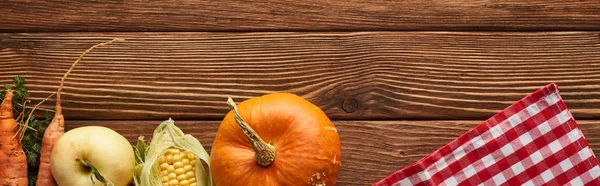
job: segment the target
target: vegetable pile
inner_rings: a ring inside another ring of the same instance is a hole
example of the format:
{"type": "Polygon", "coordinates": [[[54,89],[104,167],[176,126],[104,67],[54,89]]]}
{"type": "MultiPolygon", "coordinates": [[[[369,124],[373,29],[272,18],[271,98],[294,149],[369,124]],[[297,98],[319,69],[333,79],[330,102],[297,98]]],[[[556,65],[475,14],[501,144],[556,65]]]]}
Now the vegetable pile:
{"type": "Polygon", "coordinates": [[[89,126],[77,128],[66,132],[61,103],[61,94],[65,80],[85,55],[95,48],[121,40],[116,39],[111,41],[92,46],[79,57],[61,79],[56,95],[55,111],[46,110],[43,120],[36,118],[34,113],[43,100],[33,107],[27,106],[29,96],[23,77],[15,77],[13,85],[7,85],[0,95],[3,99],[0,109],[0,185],[22,186],[29,185],[47,186],[56,185],[100,185],[123,186],[127,185],[148,186],[173,186],[182,185],[189,186],[240,185],[259,186],[282,185],[309,185],[316,186],[335,185],[341,166],[341,142],[335,126],[320,108],[301,97],[287,93],[275,93],[243,101],[238,106],[230,97],[223,105],[227,104],[231,111],[224,116],[215,137],[210,155],[196,138],[177,127],[174,120],[170,119],[158,124],[148,144],[141,135],[134,149],[127,139],[112,129],[100,126],[89,126]]]}

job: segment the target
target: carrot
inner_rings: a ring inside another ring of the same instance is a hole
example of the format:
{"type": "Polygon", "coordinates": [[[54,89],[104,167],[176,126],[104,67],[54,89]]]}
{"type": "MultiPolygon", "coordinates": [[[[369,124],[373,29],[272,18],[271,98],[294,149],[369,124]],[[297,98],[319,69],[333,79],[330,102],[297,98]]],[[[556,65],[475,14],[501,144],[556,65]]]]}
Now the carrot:
{"type": "Polygon", "coordinates": [[[18,137],[19,126],[16,120],[13,118],[12,103],[13,94],[11,90],[7,90],[3,101],[0,107],[0,185],[5,186],[27,186],[28,184],[27,169],[26,156],[21,143],[18,137]]]}
{"type": "Polygon", "coordinates": [[[103,43],[98,44],[91,47],[83,53],[80,56],[72,65],[70,69],[65,73],[61,80],[60,85],[57,91],[56,96],[56,101],[54,118],[47,128],[44,134],[42,141],[42,146],[40,156],[40,163],[36,185],[39,186],[49,186],[56,185],[55,181],[52,175],[50,164],[50,156],[53,147],[57,140],[65,133],[64,128],[64,117],[62,113],[61,100],[61,92],[66,78],[78,63],[82,60],[85,55],[95,48],[112,43],[116,41],[122,41],[122,39],[113,39],[113,40],[103,43]]]}

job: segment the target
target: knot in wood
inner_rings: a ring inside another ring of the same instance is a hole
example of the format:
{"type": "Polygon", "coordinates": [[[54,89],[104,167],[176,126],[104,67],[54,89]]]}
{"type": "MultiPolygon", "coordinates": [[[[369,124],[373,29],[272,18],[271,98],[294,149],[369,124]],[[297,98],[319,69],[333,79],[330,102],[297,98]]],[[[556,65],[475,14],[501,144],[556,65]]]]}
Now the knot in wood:
{"type": "Polygon", "coordinates": [[[342,109],[346,112],[348,113],[352,113],[356,111],[358,106],[358,102],[355,99],[351,98],[343,101],[342,105],[342,109]]]}

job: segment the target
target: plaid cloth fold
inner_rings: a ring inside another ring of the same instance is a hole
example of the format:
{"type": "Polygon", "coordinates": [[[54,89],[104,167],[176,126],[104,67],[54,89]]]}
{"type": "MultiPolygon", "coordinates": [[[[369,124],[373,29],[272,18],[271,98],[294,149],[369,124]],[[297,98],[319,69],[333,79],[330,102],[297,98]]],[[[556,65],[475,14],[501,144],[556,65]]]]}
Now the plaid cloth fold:
{"type": "Polygon", "coordinates": [[[397,172],[374,184],[374,186],[401,185],[531,185],[600,185],[600,169],[598,161],[590,148],[581,131],[560,96],[556,84],[550,84],[545,87],[522,99],[507,108],[419,161],[397,172]]]}

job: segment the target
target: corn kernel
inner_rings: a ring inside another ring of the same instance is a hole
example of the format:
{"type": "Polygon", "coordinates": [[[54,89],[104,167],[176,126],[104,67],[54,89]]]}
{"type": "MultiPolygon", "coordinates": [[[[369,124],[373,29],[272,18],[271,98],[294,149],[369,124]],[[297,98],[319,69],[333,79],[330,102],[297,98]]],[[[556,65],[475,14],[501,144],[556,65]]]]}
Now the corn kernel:
{"type": "Polygon", "coordinates": [[[163,156],[159,156],[158,158],[158,162],[161,163],[165,163],[165,157],[163,156]]]}
{"type": "Polygon", "coordinates": [[[188,186],[194,186],[198,185],[194,182],[195,183],[192,183],[188,186]]]}
{"type": "Polygon", "coordinates": [[[173,163],[179,162],[182,161],[182,157],[178,154],[174,154],[173,157],[173,163]]]}
{"type": "Polygon", "coordinates": [[[178,175],[177,178],[178,181],[182,181],[187,179],[187,176],[184,174],[180,175],[178,175]]]}
{"type": "Polygon", "coordinates": [[[175,170],[175,174],[180,175],[185,174],[185,170],[183,168],[179,168],[175,170]]]}
{"type": "Polygon", "coordinates": [[[170,181],[169,180],[168,176],[163,176],[161,180],[163,183],[170,181]]]}
{"type": "Polygon", "coordinates": [[[195,172],[191,171],[190,172],[186,172],[185,174],[189,181],[190,178],[195,178],[195,172]]]}
{"type": "Polygon", "coordinates": [[[166,163],[171,164],[173,163],[173,155],[172,154],[168,154],[167,156],[166,154],[165,160],[166,158],[166,163]]]}
{"type": "Polygon", "coordinates": [[[162,172],[161,170],[161,175],[164,176],[168,176],[169,172],[167,170],[163,170],[162,172]]]}
{"type": "Polygon", "coordinates": [[[164,163],[160,164],[160,169],[162,170],[166,170],[168,168],[169,164],[167,163],[164,163]]]}
{"type": "Polygon", "coordinates": [[[179,168],[183,168],[183,163],[179,161],[177,162],[176,162],[173,164],[174,168],[178,169],[179,168]]]}
{"type": "Polygon", "coordinates": [[[167,169],[167,170],[169,173],[173,173],[175,170],[174,166],[173,165],[169,165],[167,169]]]}
{"type": "Polygon", "coordinates": [[[193,166],[191,165],[185,165],[184,168],[185,172],[187,172],[193,170],[193,166]]]}
{"type": "Polygon", "coordinates": [[[179,181],[177,180],[171,180],[170,182],[169,180],[169,185],[175,185],[175,186],[179,184],[179,181]]]}
{"type": "Polygon", "coordinates": [[[184,181],[180,181],[179,184],[181,186],[189,186],[190,182],[187,180],[182,180],[184,181]]]}
{"type": "Polygon", "coordinates": [[[171,180],[175,180],[177,177],[178,176],[174,173],[170,173],[168,176],[168,179],[171,180]]]}
{"type": "Polygon", "coordinates": [[[167,182],[162,182],[162,186],[169,186],[169,183],[167,182]]]}
{"type": "Polygon", "coordinates": [[[169,149],[168,152],[174,155],[181,153],[180,152],[180,150],[178,149],[169,149]]]}
{"type": "Polygon", "coordinates": [[[191,152],[189,151],[185,154],[187,154],[187,158],[191,160],[195,160],[196,158],[194,154],[191,152]]]}

